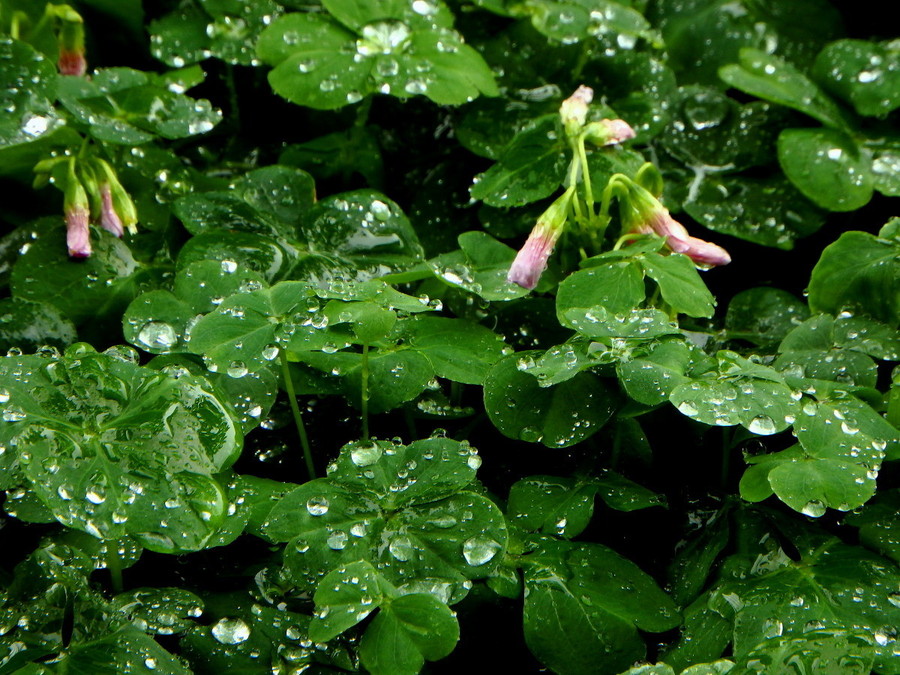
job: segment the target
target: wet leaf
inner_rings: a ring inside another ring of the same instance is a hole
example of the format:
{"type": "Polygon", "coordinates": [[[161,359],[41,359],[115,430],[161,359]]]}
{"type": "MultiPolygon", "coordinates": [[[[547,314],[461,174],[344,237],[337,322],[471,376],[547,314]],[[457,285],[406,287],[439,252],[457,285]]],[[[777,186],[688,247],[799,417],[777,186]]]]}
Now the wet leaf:
{"type": "Polygon", "coordinates": [[[83,345],[74,345],[61,358],[9,357],[4,361],[4,425],[0,428],[5,446],[14,448],[22,478],[60,522],[103,539],[118,539],[132,534],[147,548],[167,552],[202,548],[221,520],[226,508],[222,488],[212,476],[233,463],[241,447],[241,436],[234,420],[203,379],[186,376],[176,379],[151,371],[117,355],[97,353],[83,345]]]}
{"type": "Polygon", "coordinates": [[[326,13],[292,13],[278,18],[261,33],[257,46],[258,57],[273,67],[268,78],[275,92],[292,102],[320,109],[333,109],[354,103],[375,92],[406,98],[423,94],[436,103],[458,105],[471,100],[480,94],[497,95],[497,90],[491,72],[478,53],[465,43],[453,27],[453,14],[438,0],[429,0],[428,4],[412,6],[401,3],[388,4],[372,11],[334,1],[326,4],[326,13]]]}
{"type": "Polygon", "coordinates": [[[852,211],[865,205],[871,198],[873,189],[872,160],[868,150],[860,147],[847,135],[838,130],[821,128],[823,129],[792,129],[782,132],[778,140],[778,157],[785,174],[802,193],[816,204],[831,211],[852,211]]]}
{"type": "Polygon", "coordinates": [[[818,80],[832,92],[852,104],[860,115],[884,117],[900,106],[900,53],[893,43],[878,43],[861,40],[846,39],[831,43],[820,52],[815,62],[813,71],[818,80]]]}
{"type": "Polygon", "coordinates": [[[575,674],[599,668],[616,673],[644,656],[644,644],[636,628],[652,632],[667,630],[680,622],[676,607],[654,581],[637,567],[608,548],[597,544],[546,543],[540,552],[531,556],[525,571],[526,596],[524,615],[525,638],[530,650],[546,665],[562,675],[575,674]]]}
{"type": "Polygon", "coordinates": [[[536,378],[527,372],[530,360],[537,358],[539,352],[520,352],[506,357],[495,364],[486,377],[484,388],[485,407],[491,420],[503,434],[511,438],[533,443],[539,442],[549,447],[568,447],[593,435],[607,422],[615,407],[615,396],[600,379],[590,373],[581,373],[566,381],[551,387],[542,387],[536,378]]]}

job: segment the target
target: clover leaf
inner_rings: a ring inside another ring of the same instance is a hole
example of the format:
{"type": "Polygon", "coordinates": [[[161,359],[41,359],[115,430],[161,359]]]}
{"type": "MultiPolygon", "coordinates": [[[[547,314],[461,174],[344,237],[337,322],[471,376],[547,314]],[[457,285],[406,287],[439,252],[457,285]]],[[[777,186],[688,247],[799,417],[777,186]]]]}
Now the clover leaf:
{"type": "Polygon", "coordinates": [[[453,28],[453,13],[439,0],[427,0],[411,3],[382,0],[365,4],[348,0],[325,0],[325,13],[291,13],[278,18],[261,33],[257,48],[258,57],[274,67],[268,78],[275,92],[292,102],[319,109],[333,109],[357,102],[375,92],[406,98],[417,95],[424,95],[439,104],[458,105],[472,100],[480,94],[495,96],[498,92],[491,73],[483,59],[453,28]]]}

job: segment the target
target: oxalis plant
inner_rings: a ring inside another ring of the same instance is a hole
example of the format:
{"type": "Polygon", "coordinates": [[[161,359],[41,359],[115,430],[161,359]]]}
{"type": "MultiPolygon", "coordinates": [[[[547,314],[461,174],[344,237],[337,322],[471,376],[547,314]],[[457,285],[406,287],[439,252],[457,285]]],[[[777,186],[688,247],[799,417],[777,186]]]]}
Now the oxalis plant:
{"type": "Polygon", "coordinates": [[[0,675],[209,674],[552,672],[562,675],[900,674],[900,369],[900,223],[892,199],[900,194],[900,48],[882,16],[829,0],[324,0],[0,1],[0,285],[0,675]]]}

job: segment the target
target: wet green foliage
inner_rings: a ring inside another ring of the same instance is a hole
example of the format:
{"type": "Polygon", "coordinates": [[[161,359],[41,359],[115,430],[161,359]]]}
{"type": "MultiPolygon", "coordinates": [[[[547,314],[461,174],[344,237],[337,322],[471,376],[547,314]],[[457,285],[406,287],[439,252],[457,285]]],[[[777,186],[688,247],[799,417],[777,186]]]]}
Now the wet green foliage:
{"type": "Polygon", "coordinates": [[[900,49],[880,15],[828,0],[173,0],[159,2],[0,0],[0,351],[0,641],[0,675],[481,673],[490,653],[510,672],[621,675],[900,674],[900,224],[892,198],[900,196],[900,49]],[[88,75],[58,73],[83,33],[88,75]]]}

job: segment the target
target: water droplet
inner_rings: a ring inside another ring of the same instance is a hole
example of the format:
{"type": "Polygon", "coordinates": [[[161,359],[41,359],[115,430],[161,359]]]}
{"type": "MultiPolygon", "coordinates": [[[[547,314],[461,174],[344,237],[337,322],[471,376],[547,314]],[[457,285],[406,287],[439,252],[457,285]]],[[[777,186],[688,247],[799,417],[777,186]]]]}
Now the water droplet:
{"type": "Polygon", "coordinates": [[[328,512],[330,504],[328,499],[323,496],[317,496],[309,499],[306,504],[307,511],[313,516],[322,516],[328,512]]]}
{"type": "Polygon", "coordinates": [[[364,467],[369,466],[375,463],[381,458],[383,451],[378,443],[373,442],[369,444],[355,444],[351,450],[350,455],[352,463],[359,467],[364,467]]]}
{"type": "Polygon", "coordinates": [[[465,541],[463,547],[463,556],[468,564],[474,566],[479,566],[485,564],[494,558],[497,552],[502,548],[500,544],[491,538],[482,535],[478,535],[465,541]]]}
{"type": "Polygon", "coordinates": [[[760,415],[753,418],[747,426],[747,429],[753,433],[760,435],[771,435],[777,432],[777,428],[773,419],[765,415],[760,415]]]}
{"type": "Polygon", "coordinates": [[[150,350],[165,351],[170,350],[177,345],[178,339],[177,333],[172,326],[165,322],[153,321],[145,325],[138,334],[137,339],[140,345],[150,350]]]}
{"type": "Polygon", "coordinates": [[[405,562],[409,560],[413,557],[415,550],[411,541],[408,536],[400,535],[391,539],[389,546],[389,551],[394,558],[401,562],[405,562]]]}
{"type": "Polygon", "coordinates": [[[800,511],[805,515],[816,518],[823,516],[827,510],[825,504],[819,500],[809,500],[800,511]]]}
{"type": "Polygon", "coordinates": [[[214,638],[219,642],[223,644],[239,644],[246,641],[250,635],[250,628],[242,619],[236,618],[237,619],[224,618],[213,625],[211,632],[214,638]]]}

